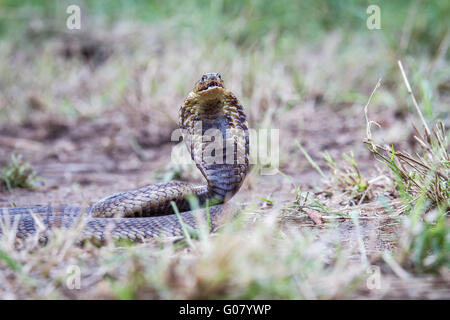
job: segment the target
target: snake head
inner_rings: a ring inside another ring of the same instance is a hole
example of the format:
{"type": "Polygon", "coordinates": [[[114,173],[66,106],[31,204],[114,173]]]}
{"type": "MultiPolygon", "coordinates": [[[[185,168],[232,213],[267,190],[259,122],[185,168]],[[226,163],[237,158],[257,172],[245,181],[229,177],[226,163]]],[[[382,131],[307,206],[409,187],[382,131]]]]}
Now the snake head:
{"type": "Polygon", "coordinates": [[[224,83],[219,73],[207,73],[202,75],[201,79],[197,82],[194,88],[193,92],[203,98],[209,98],[213,99],[218,97],[223,94],[224,88],[224,83]]]}

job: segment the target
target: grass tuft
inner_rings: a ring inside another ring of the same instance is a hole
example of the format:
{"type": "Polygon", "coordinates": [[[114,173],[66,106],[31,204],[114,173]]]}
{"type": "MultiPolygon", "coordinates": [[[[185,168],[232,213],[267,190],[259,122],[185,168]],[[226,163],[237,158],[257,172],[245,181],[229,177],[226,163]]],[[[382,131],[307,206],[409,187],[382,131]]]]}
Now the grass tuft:
{"type": "MultiPolygon", "coordinates": [[[[433,129],[429,129],[413,93],[402,65],[399,61],[399,67],[404,81],[423,126],[423,133],[413,124],[416,135],[414,137],[419,145],[419,150],[413,155],[405,151],[395,150],[394,146],[388,146],[375,142],[372,138],[367,112],[367,104],[365,109],[367,132],[366,143],[370,151],[383,163],[390,169],[398,192],[405,205],[403,210],[408,214],[404,221],[403,236],[401,241],[398,259],[403,265],[418,272],[437,272],[445,268],[450,268],[450,226],[448,215],[450,204],[450,196],[448,183],[450,172],[450,160],[448,152],[448,132],[441,121],[437,122],[433,129]]],[[[369,102],[375,90],[379,87],[379,83],[370,97],[369,102]]]]}
{"type": "Polygon", "coordinates": [[[32,190],[36,188],[36,184],[35,183],[38,178],[34,170],[28,162],[22,160],[22,156],[20,155],[17,156],[13,154],[10,161],[2,170],[0,176],[0,180],[7,188],[11,193],[14,188],[23,188],[32,190]]]}

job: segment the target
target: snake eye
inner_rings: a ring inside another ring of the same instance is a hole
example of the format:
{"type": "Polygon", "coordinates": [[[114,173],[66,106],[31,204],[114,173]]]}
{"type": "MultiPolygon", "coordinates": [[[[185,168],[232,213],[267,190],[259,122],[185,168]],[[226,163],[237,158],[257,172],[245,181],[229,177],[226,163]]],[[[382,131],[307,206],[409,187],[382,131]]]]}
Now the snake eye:
{"type": "Polygon", "coordinates": [[[220,80],[222,80],[221,76],[222,75],[218,74],[217,75],[220,80]]]}
{"type": "Polygon", "coordinates": [[[201,81],[205,81],[206,79],[206,75],[202,75],[201,81]]]}

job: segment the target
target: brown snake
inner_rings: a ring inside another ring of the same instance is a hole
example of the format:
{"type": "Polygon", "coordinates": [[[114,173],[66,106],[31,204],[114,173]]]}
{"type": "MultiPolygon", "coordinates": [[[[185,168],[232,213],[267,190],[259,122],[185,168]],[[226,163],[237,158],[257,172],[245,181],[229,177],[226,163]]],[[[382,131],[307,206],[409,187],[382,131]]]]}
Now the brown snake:
{"type": "Polygon", "coordinates": [[[40,206],[17,208],[0,208],[0,236],[5,225],[16,226],[16,235],[20,238],[39,232],[45,235],[45,231],[55,227],[71,228],[83,218],[82,238],[104,239],[107,233],[116,238],[125,238],[133,240],[141,240],[146,238],[182,236],[183,232],[179,217],[173,212],[171,201],[175,203],[184,224],[196,229],[198,219],[190,208],[188,198],[191,194],[196,196],[200,205],[204,206],[208,203],[217,204],[207,209],[197,209],[201,217],[208,209],[211,231],[219,224],[225,210],[223,204],[238,191],[244,180],[248,170],[249,140],[246,116],[241,105],[233,93],[226,89],[220,75],[216,73],[209,73],[202,76],[181,106],[179,114],[180,127],[192,159],[206,180],[207,185],[192,185],[184,182],[174,181],[150,185],[133,191],[119,193],[101,200],[84,211],[81,207],[67,206],[40,206]]]}

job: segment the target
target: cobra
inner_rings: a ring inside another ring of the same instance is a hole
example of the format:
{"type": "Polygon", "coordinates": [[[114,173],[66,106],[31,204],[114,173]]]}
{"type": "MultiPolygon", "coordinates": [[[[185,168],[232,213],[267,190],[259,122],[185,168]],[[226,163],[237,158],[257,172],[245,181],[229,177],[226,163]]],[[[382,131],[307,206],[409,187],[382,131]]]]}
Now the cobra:
{"type": "Polygon", "coordinates": [[[201,206],[212,204],[209,208],[196,210],[200,216],[208,212],[210,230],[214,230],[220,223],[227,209],[225,204],[240,188],[248,172],[249,141],[247,120],[242,106],[234,94],[226,88],[219,73],[208,73],[203,75],[188,95],[179,111],[179,125],[192,159],[206,180],[205,185],[196,185],[178,181],[154,184],[131,191],[118,193],[105,198],[85,209],[75,206],[35,206],[16,208],[0,208],[0,219],[3,225],[15,225],[17,237],[22,238],[39,232],[45,235],[46,231],[56,227],[71,228],[83,218],[82,238],[96,238],[103,241],[108,233],[115,238],[124,238],[135,240],[158,237],[174,237],[183,235],[183,223],[197,229],[199,220],[196,212],[190,210],[189,196],[196,196],[201,206]],[[178,216],[174,213],[174,206],[182,213],[178,216]]]}

